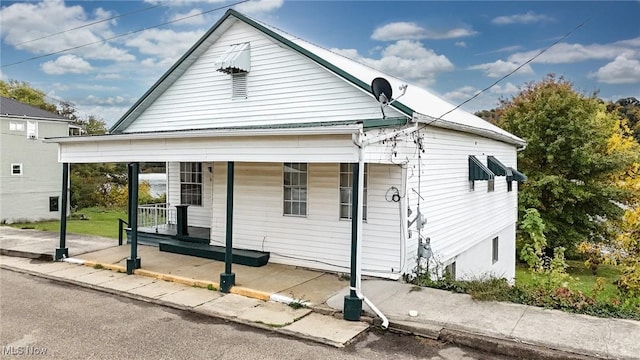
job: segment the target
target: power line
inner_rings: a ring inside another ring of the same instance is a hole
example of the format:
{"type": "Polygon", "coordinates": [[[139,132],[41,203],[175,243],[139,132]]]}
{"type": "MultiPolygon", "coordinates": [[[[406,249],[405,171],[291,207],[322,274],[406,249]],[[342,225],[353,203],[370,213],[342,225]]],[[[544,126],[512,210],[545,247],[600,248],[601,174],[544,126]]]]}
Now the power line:
{"type": "Polygon", "coordinates": [[[163,26],[206,14],[247,2],[248,0],[242,0],[234,3],[198,13],[155,25],[135,30],[125,33],[117,35],[97,41],[64,49],[50,53],[29,58],[0,66],[1,68],[12,66],[58,54],[75,50],[89,46],[107,42],[117,38],[123,37],[151,29],[163,26]]]}
{"type": "Polygon", "coordinates": [[[164,6],[160,4],[127,13],[115,16],[105,19],[89,23],[83,25],[68,29],[55,33],[50,34],[37,38],[25,41],[24,41],[13,46],[17,46],[48,38],[68,32],[95,25],[101,23],[105,22],[130,15],[164,6]]]}
{"type": "Polygon", "coordinates": [[[513,74],[519,70],[526,65],[530,63],[551,48],[556,45],[569,36],[584,25],[591,20],[591,16],[581,23],[574,28],[568,32],[563,36],[539,52],[534,56],[528,60],[517,67],[513,70],[496,81],[487,87],[483,89],[458,105],[438,117],[431,122],[441,119],[448,114],[454,111],[477,97],[484,92],[490,89],[496,85],[500,82],[513,74]]]}

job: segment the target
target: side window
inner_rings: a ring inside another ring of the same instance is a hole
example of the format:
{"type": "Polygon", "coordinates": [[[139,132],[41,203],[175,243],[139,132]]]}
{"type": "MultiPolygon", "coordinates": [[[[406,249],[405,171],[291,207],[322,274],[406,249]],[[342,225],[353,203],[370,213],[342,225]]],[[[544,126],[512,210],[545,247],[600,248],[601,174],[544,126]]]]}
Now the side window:
{"type": "MultiPolygon", "coordinates": [[[[340,219],[351,219],[352,203],[352,195],[353,173],[351,164],[347,163],[341,163],[340,166],[340,215],[340,219]]],[[[365,164],[364,169],[364,178],[363,199],[360,200],[363,201],[363,219],[367,220],[367,206],[368,174],[368,165],[365,164]]]]}
{"type": "Polygon", "coordinates": [[[198,206],[202,206],[202,163],[196,162],[182,162],[180,165],[180,170],[181,204],[185,204],[198,206]]]}
{"type": "Polygon", "coordinates": [[[307,216],[307,187],[308,163],[284,163],[283,168],[283,185],[284,189],[283,210],[283,215],[303,216],[307,216]]]}

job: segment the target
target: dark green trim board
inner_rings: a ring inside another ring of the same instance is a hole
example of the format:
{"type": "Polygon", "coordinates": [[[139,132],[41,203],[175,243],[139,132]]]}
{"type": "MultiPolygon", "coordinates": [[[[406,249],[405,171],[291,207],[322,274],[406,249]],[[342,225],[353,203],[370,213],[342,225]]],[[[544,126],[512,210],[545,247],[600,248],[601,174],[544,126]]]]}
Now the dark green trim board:
{"type": "Polygon", "coordinates": [[[233,231],[233,205],[234,201],[233,197],[234,193],[234,162],[230,161],[227,164],[227,190],[226,213],[226,231],[225,254],[225,272],[220,274],[220,291],[224,293],[229,293],[231,289],[235,284],[235,275],[232,271],[233,253],[233,243],[232,239],[233,231]]]}
{"type": "Polygon", "coordinates": [[[483,164],[474,156],[470,155],[468,159],[469,165],[469,181],[484,180],[493,180],[495,175],[491,170],[490,170],[483,164]]]}
{"type": "Polygon", "coordinates": [[[351,234],[351,253],[350,276],[350,291],[348,295],[345,295],[344,299],[343,316],[345,320],[354,321],[359,321],[362,310],[362,300],[358,298],[357,294],[355,290],[357,277],[357,246],[358,228],[359,192],[359,163],[352,163],[352,189],[351,234]]]}
{"type": "Polygon", "coordinates": [[[139,164],[135,162],[128,165],[130,168],[129,172],[132,176],[128,179],[131,192],[129,209],[131,220],[130,224],[131,230],[131,252],[130,257],[126,261],[126,271],[128,275],[133,274],[134,270],[141,268],[141,261],[137,254],[138,216],[137,210],[138,200],[139,174],[139,164]]]}
{"type": "Polygon", "coordinates": [[[68,249],[66,246],[67,210],[68,196],[69,170],[69,163],[63,163],[62,166],[63,166],[61,198],[60,219],[60,242],[59,247],[55,251],[55,261],[60,260],[64,258],[68,258],[68,249]]]}

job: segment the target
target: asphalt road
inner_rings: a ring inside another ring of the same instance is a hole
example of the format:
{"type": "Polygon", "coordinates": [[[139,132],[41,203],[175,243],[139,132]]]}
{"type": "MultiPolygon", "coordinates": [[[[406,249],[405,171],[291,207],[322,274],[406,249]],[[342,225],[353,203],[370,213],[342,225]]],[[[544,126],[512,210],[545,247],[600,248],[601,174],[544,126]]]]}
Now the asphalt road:
{"type": "Polygon", "coordinates": [[[435,341],[374,330],[366,334],[345,349],[338,349],[269,332],[201,315],[160,306],[6,270],[0,271],[0,358],[114,359],[312,359],[494,359],[506,358],[465,350],[435,341]]]}

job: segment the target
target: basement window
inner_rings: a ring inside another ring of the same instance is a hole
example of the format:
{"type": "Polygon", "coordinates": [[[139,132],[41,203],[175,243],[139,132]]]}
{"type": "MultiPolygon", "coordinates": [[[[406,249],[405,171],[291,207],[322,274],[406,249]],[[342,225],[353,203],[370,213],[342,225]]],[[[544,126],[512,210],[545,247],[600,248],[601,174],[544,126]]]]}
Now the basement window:
{"type": "Polygon", "coordinates": [[[495,264],[499,259],[499,239],[500,238],[496,237],[492,239],[492,263],[495,264]]]}
{"type": "Polygon", "coordinates": [[[456,263],[454,260],[453,262],[446,266],[444,270],[444,274],[445,278],[447,278],[451,280],[456,280],[456,263]]]}

